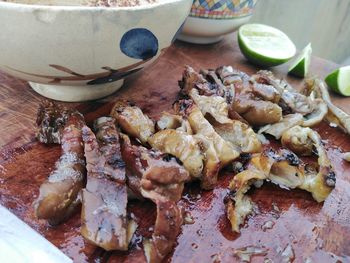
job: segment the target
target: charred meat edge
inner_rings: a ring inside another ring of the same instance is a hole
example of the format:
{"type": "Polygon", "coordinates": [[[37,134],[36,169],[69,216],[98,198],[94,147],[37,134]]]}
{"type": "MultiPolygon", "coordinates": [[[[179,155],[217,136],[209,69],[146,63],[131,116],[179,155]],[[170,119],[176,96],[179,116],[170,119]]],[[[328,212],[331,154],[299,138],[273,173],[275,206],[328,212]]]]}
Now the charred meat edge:
{"type": "MultiPolygon", "coordinates": [[[[335,187],[336,178],[330,162],[322,145],[319,136],[314,131],[310,136],[317,150],[319,167],[313,170],[309,169],[307,165],[304,165],[294,153],[290,151],[282,149],[277,152],[271,149],[267,149],[262,153],[254,154],[245,170],[237,174],[231,182],[229,187],[230,192],[225,200],[226,206],[227,216],[231,223],[233,232],[239,232],[239,226],[243,223],[246,216],[252,212],[253,208],[253,203],[246,193],[250,188],[252,183],[258,180],[260,181],[267,180],[272,182],[283,188],[299,188],[307,191],[311,193],[314,199],[318,202],[323,202],[335,187]]],[[[306,129],[312,130],[308,128],[303,128],[306,129]]]]}
{"type": "MultiPolygon", "coordinates": [[[[235,94],[233,85],[235,82],[231,83],[225,82],[228,86],[224,86],[220,79],[213,70],[201,70],[201,74],[196,72],[190,67],[186,65],[183,75],[180,88],[182,88],[182,92],[187,94],[194,102],[208,121],[212,124],[216,132],[225,137],[224,139],[230,142],[238,148],[236,149],[246,152],[257,152],[261,151],[261,144],[253,130],[249,126],[242,122],[242,118],[234,119],[235,120],[229,118],[233,115],[229,113],[229,105],[234,98],[235,94]],[[234,138],[236,130],[244,138],[234,138]],[[246,138],[250,137],[252,142],[246,138]]],[[[225,72],[228,73],[234,69],[225,67],[217,71],[221,73],[225,72]]],[[[241,80],[241,74],[240,74],[235,77],[241,80]]]]}
{"type": "Polygon", "coordinates": [[[49,176],[47,180],[40,186],[39,194],[38,198],[34,201],[34,208],[37,218],[48,220],[51,225],[58,224],[70,217],[80,203],[79,193],[85,185],[86,177],[86,173],[84,153],[82,137],[82,128],[85,124],[83,116],[79,112],[62,107],[52,103],[45,103],[39,107],[38,122],[38,138],[41,142],[48,143],[61,143],[62,153],[60,158],[56,163],[56,168],[49,176]]]}
{"type": "Polygon", "coordinates": [[[82,223],[81,232],[85,239],[94,244],[108,251],[113,250],[126,250],[133,234],[137,226],[133,220],[128,220],[127,215],[127,190],[125,178],[125,165],[122,159],[120,150],[119,135],[114,123],[114,119],[109,117],[101,117],[96,120],[94,126],[95,134],[87,126],[83,127],[83,137],[85,148],[85,154],[87,165],[87,183],[86,187],[82,192],[82,204],[81,219],[82,223]]]}
{"type": "Polygon", "coordinates": [[[147,115],[143,114],[142,110],[131,103],[127,101],[119,101],[115,103],[111,112],[111,116],[116,119],[116,120],[123,131],[128,134],[134,138],[138,139],[142,144],[146,144],[149,137],[154,134],[155,130],[155,126],[153,122],[147,115]]]}
{"type": "Polygon", "coordinates": [[[149,150],[142,146],[132,145],[128,136],[122,134],[122,156],[130,173],[127,173],[129,187],[137,194],[152,200],[157,205],[157,217],[153,234],[151,239],[144,241],[144,250],[148,262],[155,263],[161,262],[167,254],[171,251],[175,244],[176,238],[180,232],[183,220],[181,211],[176,202],[181,198],[184,185],[184,182],[188,181],[190,177],[189,173],[180,165],[174,157],[153,150],[149,150]]]}
{"type": "Polygon", "coordinates": [[[201,181],[201,187],[204,189],[212,189],[216,183],[220,169],[228,164],[239,156],[239,153],[232,144],[224,140],[215,130],[209,122],[204,116],[196,104],[191,100],[181,100],[177,103],[176,108],[177,112],[187,118],[193,130],[195,138],[199,140],[201,144],[202,151],[205,157],[203,174],[201,181]]]}
{"type": "Polygon", "coordinates": [[[181,131],[177,130],[170,129],[166,129],[158,132],[151,136],[148,141],[152,148],[156,149],[162,152],[167,153],[176,157],[180,160],[185,168],[190,174],[192,179],[201,179],[201,176],[203,168],[204,156],[200,149],[199,142],[193,135],[189,135],[181,131]]]}

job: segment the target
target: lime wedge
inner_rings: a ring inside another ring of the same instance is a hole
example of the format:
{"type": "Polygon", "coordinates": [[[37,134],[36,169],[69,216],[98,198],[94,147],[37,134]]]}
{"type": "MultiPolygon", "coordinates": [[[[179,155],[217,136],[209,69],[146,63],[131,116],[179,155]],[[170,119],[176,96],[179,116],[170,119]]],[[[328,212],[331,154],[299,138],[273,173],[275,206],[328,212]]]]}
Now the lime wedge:
{"type": "Polygon", "coordinates": [[[330,89],[342,95],[346,96],[350,96],[350,66],[344,66],[334,71],[330,74],[327,76],[325,80],[330,89]]]}
{"type": "Polygon", "coordinates": [[[309,66],[310,66],[312,50],[311,43],[309,43],[301,52],[297,58],[293,61],[289,69],[288,73],[300,77],[304,77],[308,74],[309,66]]]}
{"type": "Polygon", "coordinates": [[[281,31],[273,27],[261,24],[247,24],[242,26],[241,26],[238,32],[238,41],[241,51],[246,58],[251,62],[258,65],[266,67],[275,66],[284,63],[290,59],[295,55],[296,51],[295,46],[288,36],[281,31]]]}

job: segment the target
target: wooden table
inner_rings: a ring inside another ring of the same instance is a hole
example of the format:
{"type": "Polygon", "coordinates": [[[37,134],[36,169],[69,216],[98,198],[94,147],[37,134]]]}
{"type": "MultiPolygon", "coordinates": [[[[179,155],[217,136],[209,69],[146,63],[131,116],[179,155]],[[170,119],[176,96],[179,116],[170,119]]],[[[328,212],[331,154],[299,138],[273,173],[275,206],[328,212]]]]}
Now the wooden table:
{"type": "MultiPolygon", "coordinates": [[[[233,175],[227,174],[222,176],[217,187],[212,191],[200,191],[197,184],[189,185],[180,203],[196,219],[193,225],[184,225],[173,253],[168,257],[167,262],[213,262],[219,259],[223,262],[236,262],[237,258],[233,257],[233,249],[248,246],[262,246],[269,250],[265,257],[254,257],[252,262],[262,262],[264,258],[270,258],[279,263],[279,251],[289,244],[293,247],[297,263],[310,258],[314,262],[334,262],[338,259],[350,263],[350,165],[342,160],[339,153],[343,151],[350,151],[349,137],[336,128],[332,128],[323,122],[317,129],[325,141],[337,174],[336,188],[323,204],[316,203],[308,192],[297,190],[284,190],[268,183],[259,189],[253,189],[249,193],[258,205],[259,212],[248,219],[240,234],[232,233],[224,211],[223,199],[227,192],[226,188],[233,175]],[[262,230],[261,226],[271,219],[274,224],[273,229],[262,230]]],[[[36,111],[39,103],[43,98],[30,89],[27,83],[0,73],[0,202],[55,244],[65,253],[77,262],[99,261],[120,262],[146,262],[141,247],[141,236],[150,237],[150,228],[155,222],[155,207],[149,202],[130,202],[129,211],[135,215],[139,224],[139,228],[128,253],[107,253],[85,242],[79,233],[80,224],[79,213],[65,223],[54,228],[48,226],[45,221],[39,221],[34,218],[31,204],[38,194],[39,186],[51,171],[60,154],[60,146],[46,146],[37,142],[34,135],[36,111]]],[[[156,118],[163,111],[169,110],[179,90],[177,82],[180,79],[184,64],[188,64],[196,68],[214,68],[220,65],[231,65],[252,75],[258,69],[249,64],[241,54],[236,42],[236,35],[232,34],[216,45],[193,45],[177,42],[171,47],[152,65],[127,81],[121,90],[109,97],[93,102],[70,104],[82,112],[89,123],[97,117],[108,114],[114,102],[119,98],[126,98],[133,101],[152,117],[156,118]]],[[[312,59],[311,73],[323,78],[338,65],[318,58],[312,59]]],[[[350,100],[333,95],[334,102],[350,114],[350,100]]],[[[286,77],[287,65],[272,69],[278,77],[286,77]]],[[[289,81],[297,87],[303,85],[301,80],[287,77],[289,81]]]]}

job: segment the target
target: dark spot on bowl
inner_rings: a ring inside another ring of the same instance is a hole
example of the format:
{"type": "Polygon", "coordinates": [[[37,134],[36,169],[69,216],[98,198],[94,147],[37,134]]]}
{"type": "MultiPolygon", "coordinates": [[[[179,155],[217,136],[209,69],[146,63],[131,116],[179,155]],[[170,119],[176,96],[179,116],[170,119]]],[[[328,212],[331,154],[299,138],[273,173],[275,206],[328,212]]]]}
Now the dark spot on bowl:
{"type": "Polygon", "coordinates": [[[121,39],[120,44],[120,50],[126,55],[133,58],[145,60],[153,57],[157,54],[158,50],[158,40],[152,32],[147,29],[143,28],[135,28],[126,32],[121,39]]]}

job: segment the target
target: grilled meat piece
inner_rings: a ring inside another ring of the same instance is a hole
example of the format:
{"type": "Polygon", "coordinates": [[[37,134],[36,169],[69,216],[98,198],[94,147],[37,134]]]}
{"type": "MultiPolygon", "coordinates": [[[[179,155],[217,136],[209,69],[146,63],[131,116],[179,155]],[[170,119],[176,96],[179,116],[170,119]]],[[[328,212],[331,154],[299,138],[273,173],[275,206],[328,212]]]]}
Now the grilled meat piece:
{"type": "Polygon", "coordinates": [[[280,92],[271,85],[258,83],[252,79],[246,74],[237,70],[236,70],[229,66],[225,66],[217,69],[216,71],[222,81],[226,85],[234,85],[235,89],[235,95],[234,99],[230,105],[230,111],[234,111],[238,113],[252,125],[257,126],[278,122],[282,116],[282,109],[277,104],[280,99],[280,92]]]}
{"type": "Polygon", "coordinates": [[[162,130],[171,129],[183,132],[190,135],[193,134],[192,130],[188,121],[181,116],[164,112],[158,121],[157,120],[156,126],[158,130],[162,130]]]}
{"type": "Polygon", "coordinates": [[[303,116],[304,117],[303,121],[302,126],[307,127],[312,127],[320,123],[326,116],[328,112],[328,107],[326,103],[321,99],[315,99],[314,98],[313,103],[314,108],[312,112],[303,116]]]}
{"type": "Polygon", "coordinates": [[[254,154],[247,165],[244,167],[247,169],[235,175],[234,179],[230,182],[229,187],[230,192],[229,193],[224,201],[226,202],[226,209],[227,217],[230,221],[232,229],[232,231],[239,233],[240,226],[244,221],[247,216],[252,213],[254,204],[250,198],[246,193],[254,182],[259,180],[262,181],[266,179],[266,174],[271,168],[273,161],[267,155],[262,153],[263,154],[254,154]]]}
{"type": "Polygon", "coordinates": [[[64,107],[60,107],[54,103],[50,101],[45,101],[41,104],[40,104],[38,109],[36,123],[38,127],[37,132],[37,139],[41,142],[47,144],[55,143],[56,144],[61,144],[62,132],[64,128],[70,114],[72,114],[73,110],[64,107]]]}
{"type": "Polygon", "coordinates": [[[259,126],[267,124],[272,124],[277,122],[281,120],[282,116],[282,109],[276,104],[272,102],[259,99],[252,95],[252,93],[244,92],[236,96],[234,101],[232,105],[231,104],[231,109],[235,111],[248,121],[251,125],[255,126],[259,126]]]}
{"type": "Polygon", "coordinates": [[[281,103],[285,103],[283,105],[287,106],[285,107],[284,107],[286,112],[287,111],[293,113],[299,113],[303,115],[310,114],[314,109],[313,104],[311,98],[305,96],[301,94],[296,91],[292,92],[293,91],[284,91],[281,96],[281,103]]]}
{"type": "Polygon", "coordinates": [[[202,151],[204,152],[205,159],[205,163],[201,185],[205,189],[212,189],[216,183],[219,170],[230,162],[238,157],[239,153],[235,149],[233,145],[220,137],[209,122],[205,118],[197,105],[196,106],[192,100],[180,100],[176,106],[178,112],[187,118],[195,134],[194,136],[201,142],[202,151]]]}
{"type": "Polygon", "coordinates": [[[314,143],[308,135],[309,128],[303,128],[300,126],[295,126],[283,132],[281,139],[282,146],[287,148],[299,155],[306,156],[311,156],[313,152],[314,147],[314,143]]]}
{"type": "Polygon", "coordinates": [[[170,154],[178,158],[183,164],[185,168],[190,174],[193,179],[200,178],[201,174],[202,174],[204,157],[199,146],[199,141],[193,136],[177,130],[168,129],[160,131],[151,136],[148,141],[151,147],[165,153],[170,154]]]}
{"type": "Polygon", "coordinates": [[[282,80],[276,78],[271,71],[261,70],[251,77],[258,83],[265,84],[273,86],[280,94],[281,98],[279,104],[285,112],[292,113],[299,113],[303,115],[310,114],[314,110],[314,106],[311,98],[304,95],[300,93],[290,86],[286,81],[282,80]]]}
{"type": "Polygon", "coordinates": [[[299,113],[289,114],[284,116],[281,121],[277,122],[278,123],[271,124],[264,126],[259,129],[259,133],[263,133],[272,135],[277,139],[281,138],[282,134],[294,126],[299,125],[306,127],[310,127],[316,125],[322,121],[328,110],[327,105],[321,100],[314,100],[315,106],[314,111],[307,115],[303,116],[299,113]]]}
{"type": "MultiPolygon", "coordinates": [[[[189,94],[191,98],[199,108],[202,113],[209,121],[213,126],[216,132],[227,141],[231,142],[231,143],[237,147],[238,151],[245,152],[259,152],[261,148],[261,144],[253,130],[246,124],[241,122],[242,118],[239,116],[239,120],[233,120],[229,118],[229,108],[226,100],[222,97],[216,95],[208,96],[202,96],[198,94],[198,90],[192,89],[189,94]]],[[[233,115],[231,113],[230,117],[233,115]]]]}
{"type": "Polygon", "coordinates": [[[177,161],[174,157],[153,150],[149,150],[141,146],[132,145],[129,139],[126,135],[122,135],[122,155],[127,167],[133,175],[130,183],[130,177],[128,182],[133,191],[144,197],[152,200],[157,206],[157,218],[152,239],[144,241],[145,254],[148,262],[155,263],[161,262],[173,247],[177,236],[179,234],[182,223],[182,214],[176,203],[181,197],[185,181],[189,180],[189,174],[177,161]]]}
{"type": "Polygon", "coordinates": [[[311,91],[312,91],[313,87],[306,92],[302,93],[297,91],[293,88],[286,82],[283,80],[279,80],[269,71],[260,71],[252,77],[259,83],[262,83],[272,85],[280,94],[281,98],[279,104],[283,109],[284,113],[298,113],[304,115],[304,121],[302,126],[306,127],[310,127],[316,125],[322,121],[326,115],[328,110],[327,104],[320,97],[315,99],[311,91]]]}
{"type": "Polygon", "coordinates": [[[164,201],[169,200],[174,202],[178,201],[181,197],[183,192],[184,182],[188,181],[190,178],[188,173],[182,166],[178,164],[176,159],[170,156],[161,154],[158,158],[161,156],[164,156],[160,159],[150,158],[142,159],[147,161],[148,166],[145,170],[143,174],[141,181],[141,193],[143,197],[148,198],[152,200],[157,200],[164,201]]]}
{"type": "Polygon", "coordinates": [[[183,72],[183,77],[181,81],[179,81],[179,85],[181,90],[182,95],[187,96],[192,89],[197,88],[197,84],[200,88],[203,85],[204,90],[202,88],[200,94],[205,95],[211,95],[216,94],[216,91],[208,87],[206,87],[208,83],[208,82],[204,77],[204,76],[196,72],[195,72],[193,68],[189,66],[185,66],[185,68],[183,72]]]}
{"type": "Polygon", "coordinates": [[[94,135],[88,127],[84,127],[84,137],[83,137],[85,144],[85,154],[89,153],[90,160],[87,160],[87,165],[92,169],[90,173],[100,173],[106,176],[111,179],[120,183],[125,183],[125,164],[121,156],[119,137],[119,134],[116,128],[114,118],[108,117],[99,117],[94,123],[94,129],[96,136],[94,135]],[[84,140],[89,140],[90,145],[84,140]],[[89,152],[86,152],[86,150],[90,150],[89,152]],[[88,147],[92,147],[91,149],[88,147]]]}
{"type": "Polygon", "coordinates": [[[145,144],[150,136],[155,132],[154,124],[152,120],[148,116],[144,115],[141,109],[137,107],[132,105],[128,102],[124,101],[118,101],[114,106],[111,112],[111,116],[115,118],[123,131],[127,133],[131,136],[140,140],[141,143],[145,144]]]}
{"type": "Polygon", "coordinates": [[[126,250],[133,234],[137,226],[135,222],[127,219],[127,193],[125,173],[125,165],[121,157],[118,131],[116,129],[114,119],[109,117],[101,117],[95,121],[94,129],[97,136],[86,126],[82,129],[85,148],[85,155],[87,163],[87,184],[82,193],[82,210],[81,217],[82,223],[81,232],[85,239],[94,244],[108,251],[113,250],[126,250]]]}
{"type": "Polygon", "coordinates": [[[305,148],[309,150],[312,149],[312,152],[316,152],[318,159],[318,166],[316,171],[312,170],[311,171],[305,170],[305,179],[299,187],[299,188],[303,189],[312,193],[314,199],[320,202],[324,201],[328,196],[335,186],[336,181],[335,174],[333,170],[332,166],[322,142],[320,135],[315,131],[309,128],[303,128],[296,126],[289,131],[284,133],[284,139],[282,142],[292,150],[297,150],[301,148],[300,144],[304,139],[305,136],[307,136],[305,148]]]}
{"type": "Polygon", "coordinates": [[[225,86],[233,85],[235,89],[239,92],[243,89],[249,85],[249,83],[250,77],[245,73],[241,71],[234,69],[230,66],[222,66],[216,69],[216,73],[225,86]]]}
{"type": "Polygon", "coordinates": [[[254,96],[266,101],[270,101],[274,103],[278,103],[280,99],[280,92],[271,85],[256,82],[254,79],[250,77],[245,73],[238,70],[234,69],[230,66],[222,66],[217,69],[216,72],[218,74],[224,85],[229,85],[233,84],[236,90],[236,93],[239,94],[246,92],[247,90],[254,95],[254,96]]]}
{"type": "MultiPolygon", "coordinates": [[[[192,132],[197,133],[193,137],[183,132],[175,130],[166,130],[158,132],[158,135],[148,137],[148,142],[155,148],[175,156],[182,162],[194,178],[198,178],[200,175],[203,168],[203,156],[206,156],[203,175],[201,179],[202,181],[202,187],[208,189],[213,187],[217,180],[218,173],[220,169],[231,161],[239,156],[239,154],[231,143],[225,141],[218,135],[210,124],[205,118],[197,106],[192,102],[194,111],[190,114],[182,114],[182,119],[186,119],[190,126],[192,132]],[[204,154],[201,153],[203,150],[204,154]]],[[[178,103],[179,107],[184,106],[180,103],[178,103]]]]}
{"type": "Polygon", "coordinates": [[[319,155],[318,161],[319,165],[318,173],[316,170],[309,170],[299,159],[294,153],[283,149],[278,152],[273,151],[272,149],[266,150],[262,153],[254,154],[245,170],[236,175],[229,185],[230,193],[226,199],[227,218],[231,221],[232,231],[239,232],[239,226],[243,223],[246,216],[252,212],[253,208],[253,204],[250,198],[245,194],[253,183],[258,180],[268,180],[278,185],[283,188],[291,189],[298,188],[311,192],[314,199],[318,202],[324,201],[335,187],[335,175],[333,171],[329,160],[323,148],[318,135],[314,131],[310,136],[314,143],[319,155]]]}
{"type": "Polygon", "coordinates": [[[270,71],[260,71],[251,77],[249,84],[245,84],[243,89],[240,91],[236,91],[236,100],[232,108],[239,113],[253,125],[258,125],[270,124],[278,122],[277,115],[280,110],[283,109],[284,114],[293,113],[299,113],[305,117],[303,126],[312,126],[318,124],[324,117],[326,113],[326,105],[321,100],[306,96],[293,89],[286,81],[276,79],[270,71]],[[267,111],[270,111],[276,119],[271,118],[271,117],[260,123],[255,123],[259,121],[259,117],[264,118],[269,117],[267,111]],[[244,112],[248,111],[252,111],[247,114],[244,112]],[[275,107],[277,103],[279,108],[275,107]],[[269,104],[274,103],[275,105],[269,104]]]}
{"type": "Polygon", "coordinates": [[[186,66],[184,71],[182,80],[179,83],[181,90],[181,94],[186,97],[190,96],[190,92],[194,89],[196,89],[199,95],[204,96],[219,96],[225,98],[227,103],[231,103],[234,97],[234,87],[229,85],[225,86],[212,70],[205,71],[201,71],[202,74],[195,72],[194,69],[189,66],[186,66]]]}
{"type": "Polygon", "coordinates": [[[277,123],[271,124],[264,126],[259,129],[258,133],[263,133],[268,134],[273,136],[277,139],[280,139],[283,133],[289,129],[297,125],[301,125],[303,122],[303,117],[301,114],[297,113],[295,114],[291,114],[285,115],[281,121],[277,123]]]}
{"type": "Polygon", "coordinates": [[[181,92],[191,98],[200,108],[204,115],[208,113],[214,117],[219,123],[228,123],[228,111],[234,111],[241,115],[249,122],[253,125],[261,125],[278,122],[282,116],[282,109],[276,104],[280,98],[279,92],[271,85],[260,84],[250,80],[249,76],[242,72],[235,70],[231,67],[224,67],[218,68],[215,72],[211,70],[205,71],[201,71],[202,74],[196,73],[191,67],[187,66],[183,74],[183,79],[180,83],[181,92]]]}
{"type": "Polygon", "coordinates": [[[181,197],[183,189],[184,183],[190,179],[189,173],[180,165],[175,157],[155,150],[149,150],[141,146],[132,145],[127,135],[122,135],[122,155],[128,169],[134,176],[133,181],[134,181],[133,185],[129,185],[134,192],[139,194],[154,201],[157,200],[167,200],[178,201],[181,197]]]}
{"type": "Polygon", "coordinates": [[[225,85],[214,70],[210,70],[204,71],[206,70],[201,70],[200,73],[204,75],[207,80],[211,83],[211,87],[213,87],[214,86],[216,91],[216,95],[225,98],[226,102],[229,104],[231,104],[235,96],[235,88],[233,84],[227,84],[225,85]]]}
{"type": "Polygon", "coordinates": [[[198,90],[194,89],[192,89],[189,94],[191,98],[200,109],[203,115],[205,116],[208,114],[214,118],[217,122],[222,123],[230,123],[231,121],[228,117],[228,105],[225,99],[222,97],[214,95],[212,96],[202,96],[198,94],[198,90]]]}
{"type": "Polygon", "coordinates": [[[192,68],[187,66],[183,74],[183,79],[181,82],[182,92],[192,99],[201,109],[204,115],[208,113],[214,117],[219,123],[227,123],[227,117],[231,115],[230,112],[238,113],[252,125],[257,126],[276,123],[280,121],[282,116],[282,109],[284,114],[298,113],[304,116],[304,122],[303,126],[309,127],[317,124],[326,116],[327,106],[321,99],[315,99],[310,96],[306,96],[292,88],[286,81],[277,79],[270,71],[263,70],[258,72],[251,77],[244,73],[227,66],[220,67],[215,72],[212,70],[201,70],[201,73],[196,73],[192,68]],[[219,97],[225,98],[220,100],[219,97]]]}
{"type": "Polygon", "coordinates": [[[213,126],[215,130],[225,141],[229,142],[234,145],[238,152],[243,153],[254,153],[261,152],[262,148],[262,145],[256,134],[250,126],[244,123],[237,120],[232,120],[228,123],[222,124],[215,121],[208,120],[213,126]]]}
{"type": "Polygon", "coordinates": [[[154,228],[154,232],[152,235],[152,239],[148,239],[144,241],[144,249],[147,260],[147,262],[152,263],[162,262],[166,255],[170,253],[176,241],[176,239],[180,232],[183,222],[181,210],[179,208],[174,202],[170,201],[162,201],[156,200],[157,212],[157,216],[154,228]]]}
{"type": "Polygon", "coordinates": [[[38,137],[40,141],[47,143],[61,143],[62,150],[62,154],[60,158],[56,163],[56,168],[49,176],[47,180],[40,186],[40,192],[38,197],[34,203],[35,214],[40,219],[47,219],[50,224],[57,224],[65,220],[74,212],[76,207],[80,204],[79,193],[85,184],[86,176],[85,162],[81,129],[85,124],[83,116],[79,112],[60,107],[52,103],[40,106],[38,121],[39,125],[39,130],[38,137]]]}
{"type": "Polygon", "coordinates": [[[250,81],[251,85],[252,94],[257,97],[260,98],[265,101],[269,101],[274,103],[278,103],[280,101],[281,95],[274,87],[270,85],[262,84],[250,81]]]}
{"type": "Polygon", "coordinates": [[[273,163],[270,170],[266,173],[268,180],[269,180],[278,185],[282,188],[292,189],[296,188],[300,188],[304,182],[305,178],[305,173],[304,166],[297,156],[293,152],[283,149],[282,149],[277,153],[271,150],[267,152],[268,157],[273,160],[273,163]]]}
{"type": "Polygon", "coordinates": [[[324,82],[318,79],[315,79],[315,80],[307,82],[307,87],[312,91],[313,95],[314,93],[316,98],[320,98],[321,99],[327,104],[328,108],[328,112],[326,116],[326,119],[330,122],[336,123],[337,125],[343,129],[346,133],[350,134],[350,115],[345,112],[333,104],[330,98],[330,96],[327,88],[324,82]]]}
{"type": "Polygon", "coordinates": [[[243,171],[243,172],[235,176],[236,180],[231,182],[229,186],[230,192],[225,198],[226,214],[230,222],[232,231],[235,232],[240,233],[240,227],[244,222],[245,218],[253,212],[254,204],[250,197],[244,194],[250,189],[252,182],[259,180],[264,180],[265,176],[261,173],[257,173],[253,172],[243,171]]]}

